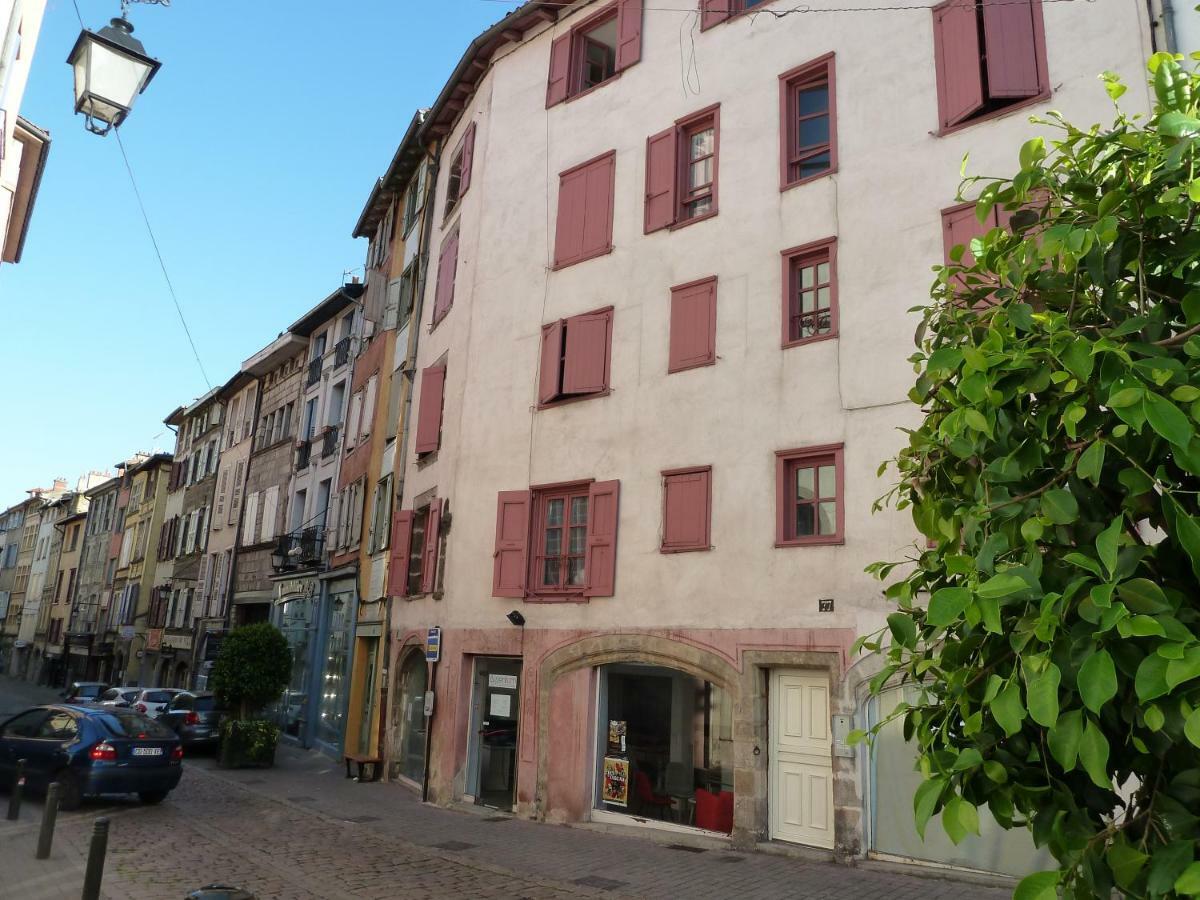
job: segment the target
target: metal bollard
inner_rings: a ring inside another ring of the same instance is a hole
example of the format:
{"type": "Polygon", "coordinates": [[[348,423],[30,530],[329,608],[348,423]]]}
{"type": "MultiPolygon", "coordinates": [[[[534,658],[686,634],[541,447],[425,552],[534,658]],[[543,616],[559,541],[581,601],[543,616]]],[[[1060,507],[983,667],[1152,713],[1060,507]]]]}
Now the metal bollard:
{"type": "Polygon", "coordinates": [[[48,786],[35,859],[46,859],[50,856],[57,816],[59,800],[59,784],[55,782],[48,786]]]}
{"type": "Polygon", "coordinates": [[[7,820],[14,821],[19,819],[23,790],[25,783],[24,771],[26,759],[18,760],[11,791],[7,813],[7,820]]]}
{"type": "Polygon", "coordinates": [[[107,845],[109,822],[108,818],[102,817],[95,820],[88,856],[81,900],[99,900],[107,845]]]}

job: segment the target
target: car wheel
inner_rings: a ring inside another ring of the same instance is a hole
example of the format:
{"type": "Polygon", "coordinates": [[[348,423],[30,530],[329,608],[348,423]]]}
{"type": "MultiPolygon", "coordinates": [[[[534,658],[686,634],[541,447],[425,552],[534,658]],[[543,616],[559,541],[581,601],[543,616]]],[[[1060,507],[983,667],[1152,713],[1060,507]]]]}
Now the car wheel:
{"type": "Polygon", "coordinates": [[[79,808],[83,799],[80,785],[78,779],[71,772],[63,771],[58,774],[56,781],[59,787],[58,793],[59,799],[59,809],[66,811],[71,811],[79,808]]]}
{"type": "Polygon", "coordinates": [[[150,805],[161,803],[168,795],[168,791],[144,791],[139,793],[139,797],[143,803],[150,805]]]}

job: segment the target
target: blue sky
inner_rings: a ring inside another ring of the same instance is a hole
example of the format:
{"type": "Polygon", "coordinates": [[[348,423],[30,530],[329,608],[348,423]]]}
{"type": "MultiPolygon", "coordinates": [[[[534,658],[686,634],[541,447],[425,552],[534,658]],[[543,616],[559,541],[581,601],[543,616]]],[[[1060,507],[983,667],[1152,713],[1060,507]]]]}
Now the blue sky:
{"type": "MultiPolygon", "coordinates": [[[[366,242],[349,237],[370,189],[389,161],[415,109],[431,104],[469,41],[514,6],[485,0],[355,0],[343,4],[301,0],[175,0],[169,8],[136,3],[129,14],[148,53],[164,63],[121,132],[167,266],[210,380],[215,385],[339,284],[345,271],[362,265],[366,242]]],[[[114,137],[94,137],[73,114],[71,75],[65,60],[80,29],[71,0],[50,0],[21,114],[52,133],[51,152],[21,264],[0,267],[0,405],[7,438],[0,443],[0,509],[24,498],[24,490],[112,465],[133,451],[174,446],[162,419],[172,410],[207,391],[165,287],[114,137]]],[[[86,25],[96,30],[120,10],[118,0],[77,0],[86,25]]]]}

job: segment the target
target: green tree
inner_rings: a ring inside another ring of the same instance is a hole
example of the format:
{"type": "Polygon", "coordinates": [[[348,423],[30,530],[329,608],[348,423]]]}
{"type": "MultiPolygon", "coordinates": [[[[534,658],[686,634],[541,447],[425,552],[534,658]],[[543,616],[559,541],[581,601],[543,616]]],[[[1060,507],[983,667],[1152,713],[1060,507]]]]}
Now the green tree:
{"type": "MultiPolygon", "coordinates": [[[[1035,138],[1020,148],[1019,172],[1010,179],[967,178],[962,191],[976,197],[980,222],[1000,207],[1010,222],[951,254],[952,264],[939,269],[917,338],[916,384],[910,394],[925,416],[896,460],[899,484],[877,504],[910,509],[918,529],[932,542],[909,559],[872,565],[897,607],[884,630],[859,643],[883,657],[872,691],[901,680],[914,686],[914,699],[896,709],[925,779],[913,799],[920,831],[937,811],[954,841],[978,830],[978,808],[986,806],[1004,827],[1030,826],[1035,843],[1052,851],[1060,869],[1029,876],[1015,891],[1019,900],[1108,897],[1113,889],[1138,899],[1200,895],[1200,441],[1200,268],[1199,75],[1166,53],[1149,60],[1155,107],[1150,118],[1117,112],[1113,126],[1076,127],[1054,112],[1037,122],[1052,129],[1054,140],[1035,138]]],[[[1115,103],[1126,88],[1108,73],[1104,84],[1115,103]]]]}
{"type": "Polygon", "coordinates": [[[278,628],[268,623],[260,623],[235,628],[222,643],[210,677],[211,687],[223,706],[236,710],[238,719],[245,719],[258,712],[268,704],[278,699],[291,677],[292,655],[286,639],[278,628]]]}

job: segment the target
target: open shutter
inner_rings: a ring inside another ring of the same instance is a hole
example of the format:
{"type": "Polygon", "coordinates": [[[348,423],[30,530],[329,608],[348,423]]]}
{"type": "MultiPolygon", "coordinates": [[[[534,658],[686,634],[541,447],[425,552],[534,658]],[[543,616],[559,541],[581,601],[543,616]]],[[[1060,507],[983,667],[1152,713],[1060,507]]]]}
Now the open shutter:
{"type": "Polygon", "coordinates": [[[397,510],[393,518],[391,555],[389,561],[387,589],[388,596],[407,596],[407,582],[410,563],[411,542],[413,525],[413,510],[397,510]]]}
{"type": "Polygon", "coordinates": [[[435,589],[436,581],[438,557],[441,504],[439,498],[433,497],[430,503],[424,538],[422,569],[422,593],[431,593],[435,589]]]}
{"type": "Polygon", "coordinates": [[[444,392],[445,368],[439,367],[431,367],[423,370],[415,445],[417,455],[436,451],[440,444],[440,435],[444,392]]]}
{"type": "Polygon", "coordinates": [[[563,101],[567,98],[569,82],[570,66],[571,34],[567,34],[555,39],[551,46],[549,72],[546,101],[547,108],[563,101]]]}
{"type": "Polygon", "coordinates": [[[727,20],[730,16],[730,6],[733,0],[701,0],[701,31],[727,20]]]}
{"type": "Polygon", "coordinates": [[[946,210],[942,213],[943,226],[945,265],[952,265],[950,253],[953,247],[960,244],[966,248],[960,261],[961,265],[969,267],[974,264],[974,257],[970,250],[970,243],[973,238],[982,237],[992,226],[994,217],[981,224],[977,218],[975,204],[971,203],[946,210]]]}
{"type": "Polygon", "coordinates": [[[359,434],[361,439],[368,438],[371,432],[374,418],[378,376],[373,375],[368,380],[364,392],[363,406],[361,414],[361,423],[359,427],[359,434]]]}
{"type": "Polygon", "coordinates": [[[447,313],[453,302],[459,241],[458,231],[456,230],[445,239],[440,251],[432,322],[435,326],[447,313]]]}
{"type": "Polygon", "coordinates": [[[617,21],[618,35],[616,57],[616,70],[620,71],[638,62],[641,56],[643,10],[643,0],[619,0],[617,21]]]}
{"type": "Polygon", "coordinates": [[[1040,10],[1035,10],[1033,0],[983,0],[983,14],[985,58],[989,99],[1035,97],[1043,90],[1039,70],[1037,49],[1035,15],[1040,15],[1040,10]]]}
{"type": "Polygon", "coordinates": [[[525,592],[529,535],[530,491],[503,491],[498,494],[496,537],[494,557],[493,597],[524,598],[525,592]]]}
{"type": "Polygon", "coordinates": [[[958,124],[983,107],[984,101],[981,54],[976,7],[972,4],[963,4],[954,0],[933,9],[935,60],[942,128],[958,124]]]}
{"type": "Polygon", "coordinates": [[[675,147],[676,129],[672,127],[647,139],[645,210],[644,232],[648,234],[674,224],[676,204],[676,184],[675,147]]]}
{"type": "Polygon", "coordinates": [[[697,284],[685,285],[672,289],[671,300],[668,373],[674,372],[715,362],[716,278],[711,278],[697,284]]]}
{"type": "Polygon", "coordinates": [[[594,597],[613,596],[615,583],[615,560],[619,497],[619,481],[593,482],[589,490],[588,528],[585,564],[587,582],[583,596],[594,597]]]}
{"type": "Polygon", "coordinates": [[[460,176],[459,199],[466,195],[471,183],[474,145],[475,144],[476,126],[475,122],[471,122],[468,126],[462,140],[462,153],[460,165],[460,176]]]}
{"type": "Polygon", "coordinates": [[[564,394],[583,394],[603,392],[608,386],[609,337],[611,324],[611,310],[603,313],[575,316],[566,321],[565,354],[562,384],[564,394]]]}
{"type": "Polygon", "coordinates": [[[564,331],[562,321],[557,321],[543,326],[539,375],[539,402],[544,404],[553,400],[558,396],[560,388],[560,374],[564,331]]]}

